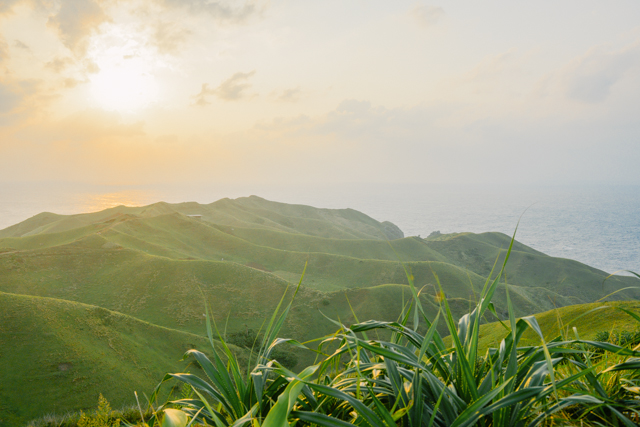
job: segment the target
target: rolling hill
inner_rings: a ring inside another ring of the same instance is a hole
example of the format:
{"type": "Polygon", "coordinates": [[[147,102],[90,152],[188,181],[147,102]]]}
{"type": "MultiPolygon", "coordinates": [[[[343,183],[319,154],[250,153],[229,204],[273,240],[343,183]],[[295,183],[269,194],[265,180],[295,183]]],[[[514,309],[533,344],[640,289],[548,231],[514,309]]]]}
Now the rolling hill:
{"type": "MultiPolygon", "coordinates": [[[[126,374],[102,387],[104,371],[121,363],[125,373],[143,365],[149,350],[160,360],[164,344],[183,351],[182,341],[196,343],[204,333],[204,298],[211,304],[214,320],[231,332],[260,328],[286,292],[291,293],[307,265],[300,289],[281,335],[305,341],[333,332],[336,328],[325,316],[350,324],[357,319],[396,320],[410,296],[407,272],[412,276],[430,316],[438,311],[438,280],[458,316],[466,312],[496,265],[500,266],[511,239],[502,233],[460,233],[432,238],[406,237],[398,227],[350,209],[334,210],[276,203],[253,196],[234,200],[225,199],[206,205],[195,203],[161,203],[140,207],[119,206],[99,212],[74,215],[41,214],[0,231],[0,302],[7,308],[0,316],[0,341],[21,343],[16,354],[0,350],[0,364],[8,381],[0,382],[0,397],[11,394],[11,385],[34,366],[40,371],[30,380],[33,387],[40,387],[42,394],[58,402],[56,393],[75,384],[49,382],[47,375],[64,377],[70,373],[54,369],[60,364],[71,363],[76,371],[94,366],[79,384],[84,384],[87,396],[72,404],[59,399],[59,407],[26,408],[14,418],[71,408],[94,405],[99,391],[117,406],[117,390],[130,397],[132,388],[151,390],[164,371],[176,369],[173,352],[166,364],[126,381],[126,374]],[[110,351],[91,328],[77,329],[81,323],[97,324],[123,346],[125,357],[110,351]],[[47,343],[39,356],[55,363],[31,358],[31,342],[47,343]],[[162,342],[138,348],[133,343],[150,343],[163,334],[165,330],[174,344],[162,342]],[[78,336],[77,362],[67,362],[77,353],[60,351],[78,336]],[[105,315],[111,323],[100,323],[105,315]]],[[[640,297],[638,289],[618,290],[639,285],[636,278],[615,276],[607,279],[608,274],[575,261],[550,257],[516,241],[505,273],[517,314],[522,316],[570,305],[591,303],[616,291],[610,300],[631,300],[640,297]]],[[[506,317],[504,282],[493,299],[500,317],[506,317]]],[[[297,352],[302,365],[313,356],[297,352]]]]}
{"type": "MultiPolygon", "coordinates": [[[[603,331],[613,333],[618,333],[626,331],[633,332],[640,330],[640,323],[627,314],[620,310],[622,308],[635,313],[640,313],[640,302],[636,301],[611,301],[613,302],[581,304],[563,307],[535,314],[536,319],[539,324],[544,335],[545,341],[549,341],[564,333],[567,339],[577,339],[573,328],[575,328],[580,339],[593,340],[597,334],[603,331]]],[[[507,334],[506,329],[498,322],[481,325],[480,330],[480,348],[485,349],[496,346],[507,334]]],[[[529,328],[523,335],[521,345],[540,345],[540,338],[529,328]]]]}
{"type": "MultiPolygon", "coordinates": [[[[199,367],[180,360],[187,349],[196,348],[209,353],[210,344],[204,337],[173,329],[164,328],[100,307],[50,298],[0,293],[0,425],[17,426],[29,419],[55,412],[62,413],[95,407],[100,392],[116,407],[135,404],[134,389],[142,396],[152,390],[165,373],[171,371],[189,371],[197,374],[199,367]]],[[[240,358],[248,359],[247,351],[234,348],[240,358]]]]}
{"type": "MultiPolygon", "coordinates": [[[[59,293],[72,287],[79,274],[90,283],[108,280],[118,285],[139,288],[143,281],[146,287],[160,286],[151,275],[130,275],[126,266],[162,264],[164,269],[177,277],[174,281],[185,281],[191,269],[208,271],[197,277],[203,283],[209,278],[226,277],[229,268],[256,282],[296,283],[304,265],[308,264],[303,286],[323,293],[353,288],[408,283],[401,260],[414,276],[416,284],[434,295],[435,275],[439,277],[446,293],[452,297],[472,300],[490,272],[497,258],[499,263],[510,241],[509,237],[499,233],[445,235],[435,239],[409,237],[390,240],[381,231],[385,225],[353,210],[331,210],[275,203],[254,196],[235,200],[224,199],[209,205],[186,203],[173,205],[162,203],[136,208],[119,207],[96,213],[65,216],[44,213],[0,232],[0,246],[4,252],[0,262],[7,274],[0,282],[0,289],[9,292],[22,292],[16,288],[30,286],[28,293],[46,296],[61,296],[43,289],[56,282],[59,293]],[[41,267],[47,261],[53,266],[49,269],[41,267]],[[35,285],[40,281],[50,285],[35,285]]],[[[507,278],[520,299],[519,314],[529,314],[560,306],[594,301],[616,290],[629,286],[635,280],[625,277],[615,277],[604,281],[606,273],[571,260],[550,257],[516,242],[507,270],[507,278]]],[[[617,295],[618,299],[633,298],[636,294],[628,292],[617,295]]],[[[82,298],[78,302],[96,303],[82,298]]],[[[143,266],[135,271],[146,271],[143,266]]]]}

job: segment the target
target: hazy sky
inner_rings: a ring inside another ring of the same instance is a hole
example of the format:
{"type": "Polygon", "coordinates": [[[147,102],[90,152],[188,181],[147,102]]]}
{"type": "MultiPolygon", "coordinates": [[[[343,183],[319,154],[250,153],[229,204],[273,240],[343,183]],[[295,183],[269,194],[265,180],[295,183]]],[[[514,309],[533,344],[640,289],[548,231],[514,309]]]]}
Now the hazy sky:
{"type": "Polygon", "coordinates": [[[517,183],[551,183],[602,182],[640,184],[640,3],[636,1],[443,1],[437,2],[353,0],[282,0],[238,2],[191,0],[0,0],[0,182],[56,180],[111,184],[141,184],[163,182],[277,183],[362,182],[488,183],[506,180],[517,183]]]}

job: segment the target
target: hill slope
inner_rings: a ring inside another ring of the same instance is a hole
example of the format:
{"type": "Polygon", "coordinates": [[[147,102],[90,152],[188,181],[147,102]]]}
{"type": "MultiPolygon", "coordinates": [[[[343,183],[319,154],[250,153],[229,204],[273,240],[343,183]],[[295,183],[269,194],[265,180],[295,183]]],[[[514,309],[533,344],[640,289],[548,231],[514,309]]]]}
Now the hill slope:
{"type": "MultiPolygon", "coordinates": [[[[15,426],[47,413],[86,410],[94,407],[100,392],[116,407],[135,404],[133,392],[148,393],[155,387],[166,372],[182,372],[188,370],[195,373],[199,368],[179,361],[186,350],[196,347],[208,353],[211,345],[201,336],[161,327],[99,307],[54,299],[10,294],[0,292],[0,426],[15,426]]],[[[240,358],[248,358],[246,351],[234,348],[240,358]]]]}
{"type": "MultiPolygon", "coordinates": [[[[22,360],[38,368],[32,384],[41,384],[41,400],[58,401],[60,406],[43,408],[49,411],[83,407],[84,403],[58,398],[59,390],[88,384],[86,391],[77,391],[87,406],[95,405],[97,384],[111,384],[100,389],[116,407],[119,403],[117,393],[128,395],[127,377],[147,391],[171,366],[137,374],[133,372],[152,351],[156,356],[167,346],[183,352],[182,340],[203,333],[204,298],[211,304],[214,319],[231,332],[260,329],[286,291],[290,295],[306,264],[302,285],[281,335],[304,341],[334,332],[336,328],[325,316],[350,324],[357,319],[396,320],[410,296],[407,274],[411,275],[421,294],[428,315],[433,316],[439,308],[435,298],[439,280],[457,316],[466,312],[495,266],[499,270],[511,237],[498,233],[440,235],[436,238],[405,237],[393,224],[377,221],[352,209],[332,210],[270,202],[254,196],[235,200],[225,199],[207,205],[158,203],[141,207],[118,207],[100,212],[67,216],[44,213],[0,231],[0,293],[0,345],[15,340],[23,348],[14,356],[1,349],[3,384],[13,384],[20,375],[31,375],[22,360]],[[43,342],[45,354],[54,354],[55,363],[34,358],[32,343],[43,342]],[[87,370],[74,381],[65,379],[72,369],[62,370],[68,364],[87,370]],[[106,371],[120,363],[125,371],[110,380],[106,371]],[[39,380],[48,376],[63,380],[47,383],[39,380]],[[121,354],[100,338],[109,337],[121,354]],[[157,337],[161,342],[154,345],[149,337],[157,337]]],[[[522,316],[545,311],[557,306],[591,303],[616,290],[639,284],[636,278],[608,277],[606,273],[571,260],[553,258],[515,241],[506,273],[517,315],[522,316]]],[[[506,317],[504,283],[500,285],[493,301],[500,316],[506,317]]],[[[636,289],[616,293],[611,299],[637,299],[640,295],[636,289]]],[[[7,394],[12,390],[1,384],[0,400],[7,394]]],[[[15,418],[38,410],[29,406],[15,418]]],[[[304,354],[300,363],[310,362],[304,354]]]]}
{"type": "MultiPolygon", "coordinates": [[[[276,276],[286,282],[297,282],[304,265],[308,265],[303,286],[325,292],[395,283],[407,284],[403,261],[410,270],[418,286],[425,286],[433,296],[436,273],[449,296],[472,300],[497,260],[499,264],[511,239],[501,233],[461,234],[425,240],[415,237],[393,240],[325,238],[302,233],[307,223],[303,222],[298,233],[255,227],[239,227],[209,223],[177,212],[206,212],[210,205],[191,204],[159,204],[138,208],[118,208],[93,214],[54,217],[44,228],[37,216],[0,232],[0,235],[25,233],[25,237],[7,237],[0,239],[0,247],[6,251],[0,257],[0,265],[8,274],[0,280],[0,289],[15,293],[27,283],[57,283],[64,287],[72,286],[73,276],[92,277],[90,273],[102,262],[99,274],[138,287],[138,283],[125,272],[127,263],[124,258],[135,258],[134,264],[157,263],[158,259],[229,262],[259,270],[271,281],[276,276]],[[109,264],[106,258],[113,258],[118,251],[125,251],[109,264]],[[43,267],[50,258],[51,269],[43,267]],[[142,259],[141,255],[156,255],[142,259]]],[[[574,261],[550,257],[516,242],[507,270],[507,277],[521,300],[519,308],[521,314],[543,311],[555,306],[590,302],[636,282],[629,277],[615,277],[603,282],[608,274],[574,261]]],[[[197,263],[173,263],[171,269],[186,277],[197,263]]],[[[373,220],[346,212],[362,222],[346,219],[354,227],[353,234],[373,220]]],[[[334,222],[343,212],[318,210],[334,222]]],[[[620,299],[636,298],[639,294],[634,291],[626,291],[615,296],[620,299]]],[[[269,204],[257,197],[242,203],[269,204]]],[[[216,270],[223,267],[211,264],[209,275],[217,276],[216,270]]],[[[221,205],[241,209],[228,200],[221,205]]],[[[32,290],[35,294],[57,296],[32,290]]],[[[245,284],[253,289],[256,284],[245,284]]]]}
{"type": "MultiPolygon", "coordinates": [[[[632,331],[640,330],[640,323],[619,309],[623,308],[636,314],[640,313],[640,301],[613,301],[607,302],[573,305],[559,308],[536,314],[535,316],[543,332],[546,342],[560,335],[562,328],[568,339],[576,339],[573,329],[575,327],[581,339],[590,340],[594,339],[597,333],[603,331],[613,332],[632,331]]],[[[497,346],[506,335],[507,331],[499,322],[480,325],[480,348],[485,349],[491,346],[497,346]]],[[[540,338],[529,328],[523,335],[521,345],[540,345],[540,338]]]]}
{"type": "MultiPolygon", "coordinates": [[[[362,308],[373,303],[356,290],[390,284],[407,285],[406,268],[414,278],[415,283],[427,296],[437,294],[437,277],[449,298],[473,301],[496,262],[500,265],[510,241],[510,237],[497,233],[443,235],[435,239],[403,238],[390,241],[360,237],[383,227],[382,223],[353,210],[330,210],[271,202],[254,196],[234,200],[224,199],[209,205],[193,203],[172,204],[162,203],[141,207],[119,207],[95,213],[65,216],[44,213],[1,231],[0,246],[0,291],[52,297],[102,306],[161,325],[194,332],[199,330],[203,305],[198,296],[202,290],[210,296],[219,320],[230,314],[230,325],[237,329],[248,323],[254,327],[271,313],[289,283],[296,283],[307,263],[300,303],[315,307],[319,301],[337,300],[346,290],[365,299],[354,303],[362,308]],[[331,237],[314,235],[320,229],[331,237]]],[[[518,315],[544,311],[553,307],[592,302],[616,290],[635,285],[637,281],[629,277],[614,277],[605,281],[606,273],[571,260],[549,257],[516,241],[506,270],[518,315]]],[[[498,311],[506,316],[504,291],[501,287],[494,300],[498,311]]],[[[615,294],[614,299],[633,299],[640,295],[635,289],[615,294]]],[[[294,324],[306,324],[307,320],[296,316],[294,324]]],[[[312,328],[312,333],[325,333],[323,328],[312,328]]],[[[304,315],[310,320],[317,315],[307,311],[304,315]]],[[[401,304],[401,300],[387,302],[391,305],[401,304]]]]}
{"type": "Polygon", "coordinates": [[[61,232],[93,224],[104,224],[121,222],[132,216],[146,218],[165,214],[178,213],[185,215],[197,216],[199,220],[217,224],[286,231],[324,237],[374,239],[394,239],[403,237],[402,231],[396,226],[388,222],[381,223],[362,213],[351,209],[322,209],[301,205],[293,205],[268,201],[255,196],[232,200],[226,198],[207,205],[202,205],[194,202],[175,204],[160,202],[152,205],[140,207],[130,207],[120,206],[95,213],[72,215],[58,215],[50,213],[42,213],[20,223],[0,231],[0,237],[21,237],[37,234],[61,232]]]}

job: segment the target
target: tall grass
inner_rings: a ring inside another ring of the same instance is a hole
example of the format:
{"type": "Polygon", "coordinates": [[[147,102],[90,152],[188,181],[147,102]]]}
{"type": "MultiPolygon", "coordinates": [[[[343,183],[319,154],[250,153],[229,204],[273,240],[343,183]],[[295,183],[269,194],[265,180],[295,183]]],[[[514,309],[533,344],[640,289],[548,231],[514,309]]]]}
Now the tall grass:
{"type": "MultiPolygon", "coordinates": [[[[190,350],[184,357],[194,357],[206,374],[206,379],[183,373],[167,374],[152,397],[153,401],[164,381],[177,380],[192,388],[195,397],[168,401],[157,407],[150,423],[183,427],[188,425],[284,427],[294,425],[381,427],[385,426],[432,427],[575,425],[634,426],[640,412],[640,350],[606,342],[581,340],[576,331],[570,339],[566,333],[546,343],[542,330],[533,316],[516,319],[506,283],[508,313],[507,332],[498,346],[479,355],[480,325],[488,311],[495,313],[491,301],[501,280],[513,245],[512,239],[501,268],[492,280],[488,279],[473,310],[456,321],[439,281],[440,311],[434,319],[427,318],[409,270],[407,274],[413,298],[396,322],[368,321],[349,326],[336,321],[337,332],[320,340],[317,351],[321,356],[319,362],[295,374],[270,356],[275,346],[285,344],[307,348],[311,346],[277,337],[292,304],[292,299],[282,310],[284,296],[268,324],[254,364],[244,372],[218,332],[222,347],[213,346],[214,329],[207,315],[207,328],[213,350],[212,360],[197,350],[190,350]],[[541,338],[537,346],[519,346],[522,336],[530,328],[541,338]],[[450,336],[449,345],[437,328],[443,322],[450,336]],[[374,331],[381,332],[387,339],[370,339],[374,331]]],[[[636,313],[626,312],[639,321],[636,313]]]]}

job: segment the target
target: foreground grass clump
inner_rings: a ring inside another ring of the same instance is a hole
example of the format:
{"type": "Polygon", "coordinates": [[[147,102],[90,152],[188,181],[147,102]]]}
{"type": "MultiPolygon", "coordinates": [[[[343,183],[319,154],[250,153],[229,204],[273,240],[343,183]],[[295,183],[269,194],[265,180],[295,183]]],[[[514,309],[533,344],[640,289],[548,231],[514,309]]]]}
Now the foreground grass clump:
{"type": "MultiPolygon", "coordinates": [[[[640,301],[617,301],[599,302],[561,307],[541,313],[536,313],[535,317],[548,342],[559,336],[573,336],[573,327],[578,330],[582,339],[604,342],[608,342],[625,347],[634,347],[640,343],[640,334],[636,331],[640,325],[633,317],[626,315],[622,309],[636,313],[640,311],[640,301]]],[[[479,351],[483,354],[489,347],[498,347],[509,327],[503,322],[493,322],[481,325],[480,332],[479,351]]],[[[520,346],[540,345],[540,338],[533,330],[527,329],[520,340],[520,346]]],[[[444,341],[449,343],[448,338],[444,341]]]]}
{"type": "Polygon", "coordinates": [[[128,425],[142,425],[143,419],[153,417],[153,413],[149,410],[144,413],[140,411],[139,407],[132,406],[118,410],[113,410],[107,399],[100,394],[98,400],[98,405],[96,411],[90,411],[86,413],[82,411],[65,415],[54,415],[46,416],[30,422],[27,427],[118,427],[128,425]]]}
{"type": "MultiPolygon", "coordinates": [[[[295,425],[315,425],[329,427],[356,425],[370,427],[397,426],[498,426],[591,425],[634,426],[640,412],[640,350],[606,342],[582,340],[575,329],[571,340],[565,333],[547,343],[535,316],[516,319],[507,288],[508,314],[507,332],[496,348],[490,348],[483,354],[479,353],[480,323],[487,311],[495,311],[491,302],[509,256],[510,246],[500,272],[493,281],[487,280],[475,308],[455,322],[442,288],[440,313],[432,320],[427,319],[411,276],[407,273],[414,298],[397,322],[368,321],[347,327],[336,321],[339,331],[321,341],[319,347],[320,361],[296,374],[270,357],[275,346],[285,343],[305,347],[297,341],[275,338],[290,308],[291,303],[280,313],[277,309],[268,326],[253,369],[244,374],[223,340],[221,350],[230,362],[224,364],[215,347],[213,361],[197,350],[190,350],[184,357],[194,357],[206,373],[206,378],[181,373],[167,374],[155,392],[167,381],[174,379],[190,386],[195,394],[189,399],[170,400],[155,408],[149,423],[171,426],[210,425],[218,427],[252,425],[266,427],[295,425]],[[530,329],[540,338],[540,345],[520,346],[521,337],[530,329]],[[447,346],[437,328],[439,322],[444,322],[451,336],[451,344],[447,346]],[[368,336],[386,331],[388,339],[372,339],[368,336]],[[595,357],[596,351],[606,354],[595,357]]],[[[640,322],[640,316],[625,309],[620,310],[640,322]]],[[[212,327],[208,322],[208,334],[213,337],[212,327]]]]}

